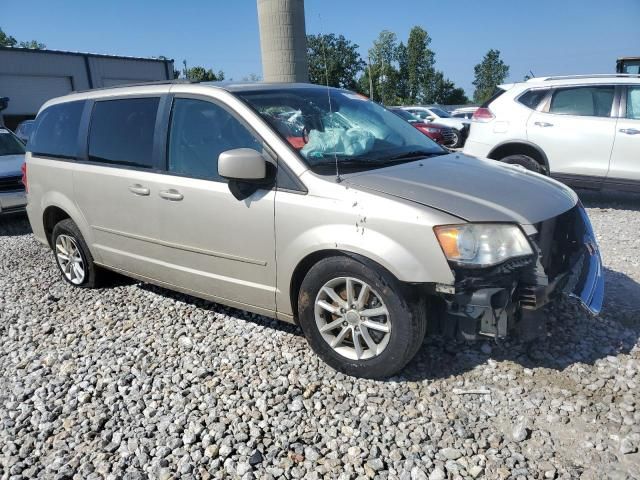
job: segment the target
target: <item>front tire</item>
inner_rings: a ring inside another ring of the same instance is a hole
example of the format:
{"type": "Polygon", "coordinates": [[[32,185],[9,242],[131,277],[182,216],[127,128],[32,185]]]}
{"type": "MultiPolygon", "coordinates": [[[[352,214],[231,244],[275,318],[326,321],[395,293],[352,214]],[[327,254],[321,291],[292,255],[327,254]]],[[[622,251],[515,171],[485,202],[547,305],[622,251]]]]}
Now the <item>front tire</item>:
{"type": "Polygon", "coordinates": [[[426,322],[424,304],[388,272],[379,267],[344,256],[324,258],[311,268],[303,280],[299,293],[298,310],[300,325],[312,349],[328,364],[336,370],[352,376],[377,379],[388,377],[397,373],[412,359],[422,344],[426,330],[426,322]]]}
{"type": "Polygon", "coordinates": [[[461,131],[458,130],[454,128],[451,128],[453,136],[451,142],[449,146],[451,148],[459,148],[462,146],[463,142],[463,137],[461,131]]]}
{"type": "Polygon", "coordinates": [[[64,280],[68,283],[76,287],[87,288],[95,288],[98,284],[98,279],[99,275],[98,268],[94,263],[93,258],[77,226],[72,220],[67,218],[61,221],[55,225],[52,234],[52,242],[54,255],[59,269],[64,280]]]}

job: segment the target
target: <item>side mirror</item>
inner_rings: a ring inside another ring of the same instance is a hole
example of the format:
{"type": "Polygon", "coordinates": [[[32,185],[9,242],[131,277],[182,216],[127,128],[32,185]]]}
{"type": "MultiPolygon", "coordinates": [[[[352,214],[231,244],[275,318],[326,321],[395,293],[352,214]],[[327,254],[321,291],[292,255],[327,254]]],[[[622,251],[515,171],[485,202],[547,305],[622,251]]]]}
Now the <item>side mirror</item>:
{"type": "Polygon", "coordinates": [[[218,174],[222,177],[230,180],[253,181],[264,180],[267,172],[266,160],[261,153],[255,150],[247,148],[239,148],[226,151],[220,154],[218,160],[218,174]]]}

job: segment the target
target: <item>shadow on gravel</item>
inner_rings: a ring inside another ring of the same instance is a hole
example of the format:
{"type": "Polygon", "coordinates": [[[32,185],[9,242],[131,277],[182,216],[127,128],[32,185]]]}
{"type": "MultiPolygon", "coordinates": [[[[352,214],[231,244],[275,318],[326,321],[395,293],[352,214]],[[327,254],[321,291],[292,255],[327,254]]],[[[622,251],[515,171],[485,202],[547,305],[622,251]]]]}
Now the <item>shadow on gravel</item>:
{"type": "Polygon", "coordinates": [[[548,310],[548,336],[526,343],[511,339],[496,342],[490,339],[473,342],[461,342],[437,336],[428,337],[417,355],[400,376],[391,379],[416,381],[443,378],[463,373],[485,363],[490,358],[500,361],[511,361],[525,368],[547,368],[561,371],[576,363],[591,364],[604,357],[630,353],[640,337],[640,284],[625,274],[605,268],[606,282],[605,303],[601,316],[593,317],[587,313],[573,300],[564,301],[555,310],[548,310]]]}
{"type": "Polygon", "coordinates": [[[303,336],[301,329],[297,326],[261,315],[209,301],[195,297],[170,290],[150,284],[141,283],[137,286],[143,290],[157,294],[173,300],[190,304],[214,313],[231,316],[262,326],[298,336],[303,336]]]}
{"type": "Polygon", "coordinates": [[[0,236],[18,236],[30,234],[32,231],[27,217],[25,213],[15,213],[11,214],[0,215],[0,236]]]}
{"type": "Polygon", "coordinates": [[[619,192],[608,190],[599,191],[591,190],[575,190],[586,208],[596,208],[622,210],[640,211],[640,194],[624,192],[619,192]]]}

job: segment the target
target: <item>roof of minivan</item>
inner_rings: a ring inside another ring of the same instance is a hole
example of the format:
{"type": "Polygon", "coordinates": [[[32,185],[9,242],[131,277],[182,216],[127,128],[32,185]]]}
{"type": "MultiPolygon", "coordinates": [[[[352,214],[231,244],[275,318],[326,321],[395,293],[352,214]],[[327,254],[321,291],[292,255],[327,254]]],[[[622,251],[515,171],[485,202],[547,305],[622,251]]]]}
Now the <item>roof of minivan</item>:
{"type": "MultiPolygon", "coordinates": [[[[166,93],[172,85],[183,85],[192,86],[196,88],[200,87],[221,89],[232,93],[248,91],[294,89],[300,88],[311,89],[326,89],[326,86],[307,83],[253,82],[235,82],[231,81],[213,82],[197,82],[181,79],[176,80],[127,84],[72,92],[63,96],[54,98],[46,102],[41,108],[42,109],[54,104],[77,100],[81,100],[105,97],[112,97],[140,93],[151,94],[156,93],[161,94],[166,93]]],[[[334,87],[328,87],[335,90],[341,90],[334,87]]]]}

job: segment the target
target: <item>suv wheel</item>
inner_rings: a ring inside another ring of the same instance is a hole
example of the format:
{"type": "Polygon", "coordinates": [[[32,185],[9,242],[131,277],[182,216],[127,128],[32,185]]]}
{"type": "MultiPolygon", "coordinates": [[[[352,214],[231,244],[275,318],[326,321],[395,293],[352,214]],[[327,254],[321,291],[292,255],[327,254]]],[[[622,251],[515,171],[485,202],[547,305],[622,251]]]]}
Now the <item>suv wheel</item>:
{"type": "Polygon", "coordinates": [[[56,224],[53,230],[52,236],[55,259],[64,280],[74,286],[88,288],[92,288],[96,286],[98,273],[97,266],[93,263],[93,258],[76,224],[70,219],[65,219],[56,224]]]}
{"type": "Polygon", "coordinates": [[[510,155],[505,157],[500,160],[505,163],[512,164],[520,165],[529,170],[538,173],[544,174],[544,170],[538,161],[531,157],[523,154],[519,154],[515,155],[510,155]]]}
{"type": "Polygon", "coordinates": [[[407,295],[402,293],[407,290],[390,274],[379,267],[369,266],[348,257],[330,257],[320,261],[310,269],[302,283],[299,294],[298,309],[300,325],[311,347],[323,360],[335,369],[349,375],[367,378],[383,378],[397,373],[411,360],[421,345],[426,332],[426,320],[423,302],[409,300],[407,295]]]}

